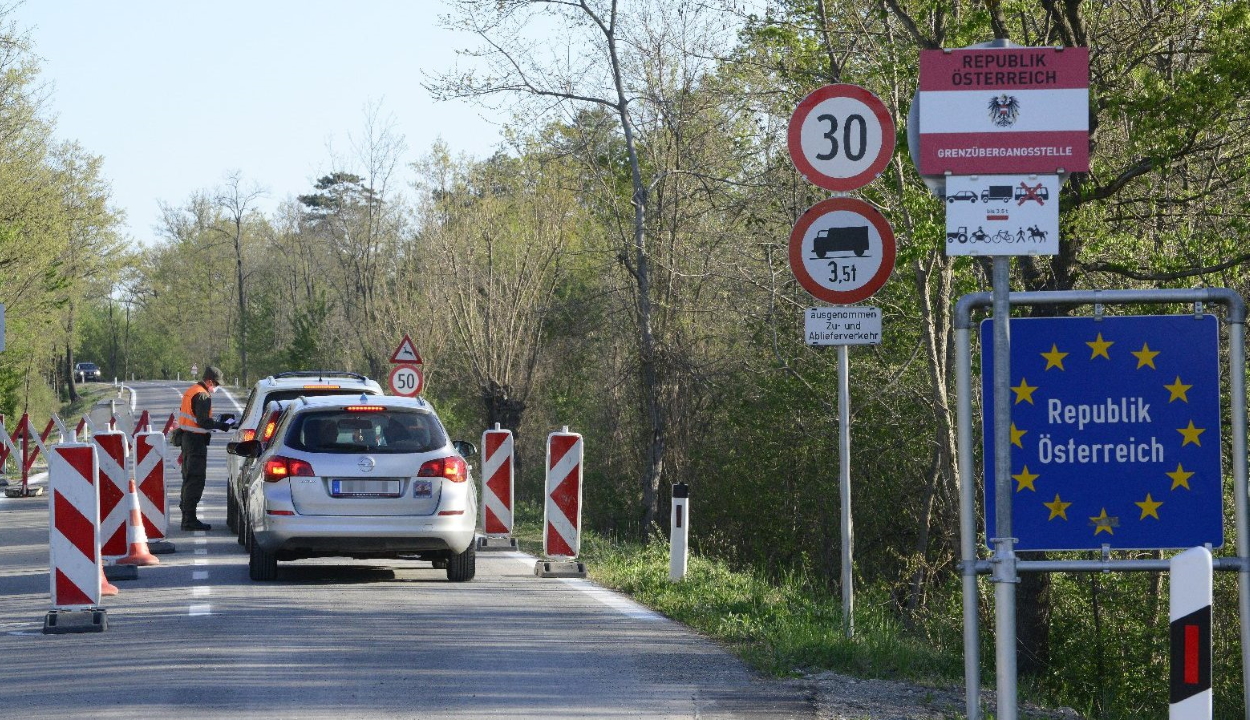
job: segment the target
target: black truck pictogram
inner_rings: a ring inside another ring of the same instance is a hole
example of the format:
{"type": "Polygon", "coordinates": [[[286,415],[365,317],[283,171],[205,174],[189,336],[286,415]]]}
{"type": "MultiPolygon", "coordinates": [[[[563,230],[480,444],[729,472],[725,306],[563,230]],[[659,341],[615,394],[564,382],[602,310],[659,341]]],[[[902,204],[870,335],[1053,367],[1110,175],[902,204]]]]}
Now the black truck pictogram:
{"type": "Polygon", "coordinates": [[[981,202],[1002,201],[1008,201],[1012,199],[1012,194],[1013,188],[1009,185],[992,185],[981,192],[981,202]]]}
{"type": "Polygon", "coordinates": [[[858,256],[863,256],[869,248],[868,226],[854,226],[852,227],[835,227],[819,231],[813,241],[813,249],[816,256],[822,259],[830,252],[853,252],[858,256]]]}

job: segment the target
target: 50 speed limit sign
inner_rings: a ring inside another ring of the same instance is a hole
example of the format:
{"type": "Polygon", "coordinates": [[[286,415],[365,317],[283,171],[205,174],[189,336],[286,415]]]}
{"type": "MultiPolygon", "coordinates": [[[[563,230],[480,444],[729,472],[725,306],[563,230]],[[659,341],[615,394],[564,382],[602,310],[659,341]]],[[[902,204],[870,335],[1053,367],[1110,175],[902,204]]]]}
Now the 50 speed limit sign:
{"type": "Polygon", "coordinates": [[[895,147],[895,127],[891,114],[879,98],[864,88],[847,83],[822,86],[811,93],[800,102],[792,116],[788,128],[788,148],[794,165],[807,180],[820,187],[837,192],[852,190],[866,185],[883,172],[892,157],[895,147]]]}
{"type": "Polygon", "coordinates": [[[424,380],[422,366],[411,364],[399,364],[390,372],[389,383],[392,393],[399,396],[414,397],[420,394],[423,388],[424,380]]]}

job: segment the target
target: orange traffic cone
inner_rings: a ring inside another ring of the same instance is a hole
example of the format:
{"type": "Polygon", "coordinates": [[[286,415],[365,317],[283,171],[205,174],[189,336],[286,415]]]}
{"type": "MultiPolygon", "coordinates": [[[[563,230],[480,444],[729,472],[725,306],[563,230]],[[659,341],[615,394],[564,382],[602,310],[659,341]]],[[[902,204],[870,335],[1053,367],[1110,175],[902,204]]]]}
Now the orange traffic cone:
{"type": "Polygon", "coordinates": [[[115,564],[122,565],[151,566],[159,564],[159,559],[149,551],[147,538],[135,482],[132,477],[129,482],[128,491],[131,503],[127,526],[128,554],[117,560],[115,564]]]}
{"type": "Polygon", "coordinates": [[[118,595],[119,591],[117,587],[109,582],[103,571],[102,558],[97,555],[97,561],[101,583],[101,588],[100,592],[101,596],[114,596],[118,595]]]}

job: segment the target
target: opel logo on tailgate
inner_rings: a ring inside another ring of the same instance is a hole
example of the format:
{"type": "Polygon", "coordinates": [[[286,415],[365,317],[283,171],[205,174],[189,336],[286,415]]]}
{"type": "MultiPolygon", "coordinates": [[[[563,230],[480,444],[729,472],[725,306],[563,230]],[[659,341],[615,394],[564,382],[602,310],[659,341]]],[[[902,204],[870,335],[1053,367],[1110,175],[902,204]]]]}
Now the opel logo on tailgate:
{"type": "Polygon", "coordinates": [[[371,472],[374,468],[376,464],[374,458],[367,456],[361,456],[358,462],[358,467],[361,472],[371,472]]]}

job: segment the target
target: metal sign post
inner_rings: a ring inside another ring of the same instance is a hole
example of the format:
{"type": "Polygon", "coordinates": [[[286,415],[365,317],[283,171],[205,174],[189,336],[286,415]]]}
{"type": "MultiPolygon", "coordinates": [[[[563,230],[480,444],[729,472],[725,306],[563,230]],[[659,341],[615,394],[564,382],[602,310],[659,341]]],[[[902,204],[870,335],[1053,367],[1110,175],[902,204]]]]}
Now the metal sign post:
{"type": "MultiPolygon", "coordinates": [[[[788,148],[795,167],[814,185],[839,193],[865,186],[886,168],[893,155],[895,128],[889,109],[866,88],[839,83],[818,88],[799,103],[788,126],[788,148]]],[[[870,204],[850,197],[837,197],[817,203],[799,218],[791,234],[789,249],[790,267],[800,285],[818,299],[837,304],[858,302],[874,294],[888,279],[895,265],[895,241],[890,223],[870,204]]],[[[849,344],[880,344],[880,309],[853,307],[812,308],[805,312],[805,339],[808,344],[838,346],[839,475],[843,630],[848,639],[854,636],[853,537],[850,482],[849,344]]]]}

